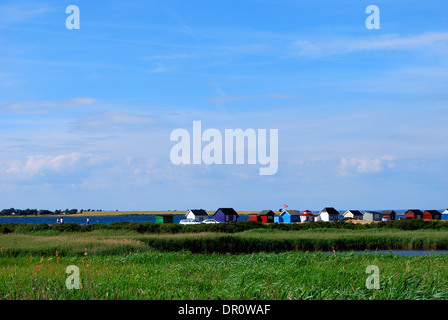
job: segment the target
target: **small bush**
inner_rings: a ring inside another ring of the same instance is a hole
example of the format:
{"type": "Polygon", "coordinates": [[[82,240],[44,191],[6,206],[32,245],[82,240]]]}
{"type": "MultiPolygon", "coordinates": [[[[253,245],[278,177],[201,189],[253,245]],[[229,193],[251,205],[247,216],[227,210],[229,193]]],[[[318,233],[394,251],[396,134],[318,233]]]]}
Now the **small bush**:
{"type": "Polygon", "coordinates": [[[0,233],[2,234],[6,234],[11,233],[14,231],[12,230],[9,228],[7,227],[9,226],[1,225],[0,225],[0,233]]]}
{"type": "Polygon", "coordinates": [[[52,229],[57,230],[63,232],[74,232],[81,231],[81,225],[79,225],[75,223],[64,223],[60,224],[52,225],[52,229]]]}

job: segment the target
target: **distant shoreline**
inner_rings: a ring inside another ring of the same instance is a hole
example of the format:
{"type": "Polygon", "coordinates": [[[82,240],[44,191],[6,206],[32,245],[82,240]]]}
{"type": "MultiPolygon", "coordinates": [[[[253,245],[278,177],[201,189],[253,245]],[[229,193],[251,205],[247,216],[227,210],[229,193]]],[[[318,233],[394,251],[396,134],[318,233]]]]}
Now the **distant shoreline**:
{"type": "MultiPolygon", "coordinates": [[[[74,214],[57,214],[35,215],[10,215],[0,216],[0,217],[9,217],[7,218],[15,217],[19,218],[24,217],[28,218],[37,217],[35,218],[44,217],[62,217],[66,216],[75,217],[87,217],[110,216],[143,216],[166,215],[170,215],[183,216],[187,213],[187,209],[183,211],[94,211],[78,213],[74,214]]],[[[259,213],[259,211],[236,211],[241,215],[246,215],[254,213],[259,213]]],[[[206,212],[210,215],[214,215],[215,210],[206,212]]]]}

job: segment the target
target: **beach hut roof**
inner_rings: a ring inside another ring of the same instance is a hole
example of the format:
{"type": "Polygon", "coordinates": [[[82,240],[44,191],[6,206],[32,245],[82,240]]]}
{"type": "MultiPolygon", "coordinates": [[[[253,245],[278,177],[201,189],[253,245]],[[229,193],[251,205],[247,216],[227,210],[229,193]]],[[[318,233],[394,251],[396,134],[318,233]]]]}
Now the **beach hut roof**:
{"type": "Polygon", "coordinates": [[[297,210],[284,210],[282,214],[287,213],[292,216],[298,216],[302,214],[297,210]]]}
{"type": "Polygon", "coordinates": [[[349,212],[353,214],[354,215],[363,215],[363,213],[359,210],[347,210],[346,213],[349,212]]]}
{"type": "Polygon", "coordinates": [[[196,216],[208,216],[207,212],[205,210],[201,209],[190,209],[189,211],[193,213],[196,216]]]}
{"type": "Polygon", "coordinates": [[[326,207],[320,212],[323,213],[321,212],[326,212],[330,215],[339,215],[339,212],[335,209],[332,207],[326,207]]]}
{"type": "Polygon", "coordinates": [[[257,215],[262,215],[273,214],[275,213],[271,210],[263,210],[257,215]]]}
{"type": "Polygon", "coordinates": [[[215,213],[215,215],[217,211],[221,210],[221,212],[225,215],[234,215],[238,216],[237,212],[232,208],[219,208],[215,213]]]}
{"type": "Polygon", "coordinates": [[[418,214],[422,215],[423,214],[421,210],[417,209],[411,209],[406,212],[408,213],[418,214]]]}
{"type": "Polygon", "coordinates": [[[432,215],[436,214],[440,214],[441,213],[437,210],[428,210],[424,211],[427,212],[431,214],[432,215]]]}

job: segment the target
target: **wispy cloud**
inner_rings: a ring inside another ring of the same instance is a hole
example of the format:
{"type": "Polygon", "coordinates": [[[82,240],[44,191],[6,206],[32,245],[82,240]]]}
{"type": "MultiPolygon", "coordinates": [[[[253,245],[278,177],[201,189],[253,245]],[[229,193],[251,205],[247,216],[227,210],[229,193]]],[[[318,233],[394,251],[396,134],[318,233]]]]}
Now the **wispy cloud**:
{"type": "Polygon", "coordinates": [[[267,98],[274,99],[278,99],[282,100],[287,99],[292,99],[293,97],[291,94],[278,92],[272,92],[274,93],[269,93],[258,95],[228,95],[224,93],[220,94],[219,96],[213,97],[208,100],[209,103],[217,104],[221,104],[230,102],[239,101],[251,100],[256,99],[260,99],[264,100],[267,98]]]}
{"type": "Polygon", "coordinates": [[[46,13],[52,11],[53,9],[42,3],[33,1],[16,1],[0,5],[0,25],[7,25],[15,23],[22,23],[26,21],[46,13]]]}
{"type": "Polygon", "coordinates": [[[75,128],[79,130],[110,131],[114,131],[125,128],[133,130],[139,130],[142,126],[146,126],[155,122],[153,118],[147,115],[137,114],[133,114],[116,110],[112,110],[110,111],[98,111],[85,116],[75,121],[71,122],[72,128],[75,128]]]}
{"type": "Polygon", "coordinates": [[[75,107],[89,106],[93,105],[97,103],[97,99],[90,97],[75,97],[67,99],[59,100],[44,100],[26,101],[9,104],[0,109],[2,109],[7,112],[23,114],[37,114],[48,113],[53,110],[60,109],[77,108],[75,107]]]}
{"type": "Polygon", "coordinates": [[[158,64],[158,66],[150,71],[150,73],[165,73],[172,72],[176,69],[175,68],[174,66],[167,66],[163,64],[158,64]]]}
{"type": "Polygon", "coordinates": [[[293,95],[285,93],[278,92],[274,92],[272,93],[268,93],[267,92],[266,97],[270,98],[281,99],[292,99],[293,97],[293,95]]]}
{"type": "Polygon", "coordinates": [[[241,101],[252,99],[252,97],[251,96],[237,95],[233,96],[223,95],[224,96],[213,97],[208,100],[209,103],[217,104],[228,103],[228,102],[241,101]]]}
{"type": "Polygon", "coordinates": [[[178,60],[194,58],[198,58],[200,56],[197,54],[193,54],[179,53],[181,54],[177,54],[159,55],[146,57],[141,60],[145,60],[152,61],[155,60],[178,60]]]}
{"type": "Polygon", "coordinates": [[[292,55],[299,56],[306,56],[315,57],[337,55],[363,51],[394,50],[423,49],[427,50],[431,48],[436,49],[440,49],[446,52],[448,48],[448,32],[429,32],[421,34],[404,36],[397,34],[390,34],[371,37],[363,37],[353,38],[343,37],[335,39],[324,39],[316,41],[312,40],[297,40],[291,45],[294,51],[292,55]]]}

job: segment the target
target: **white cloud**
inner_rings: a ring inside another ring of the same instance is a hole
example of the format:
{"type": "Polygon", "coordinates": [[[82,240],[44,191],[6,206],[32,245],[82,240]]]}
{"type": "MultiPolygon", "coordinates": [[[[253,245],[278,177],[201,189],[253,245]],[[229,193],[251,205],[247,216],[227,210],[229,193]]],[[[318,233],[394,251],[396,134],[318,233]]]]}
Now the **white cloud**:
{"type": "Polygon", "coordinates": [[[391,168],[393,165],[392,161],[397,158],[395,156],[385,155],[380,157],[374,158],[342,158],[340,162],[339,170],[341,175],[346,176],[353,176],[359,174],[372,174],[381,172],[387,167],[391,168]]]}
{"type": "Polygon", "coordinates": [[[80,170],[86,167],[91,167],[101,163],[102,159],[98,157],[95,157],[91,154],[79,153],[73,152],[73,153],[54,155],[56,156],[42,155],[43,154],[28,156],[26,163],[16,163],[6,170],[7,173],[12,174],[19,175],[23,177],[45,176],[47,174],[63,174],[72,173],[77,170],[80,170]]]}

